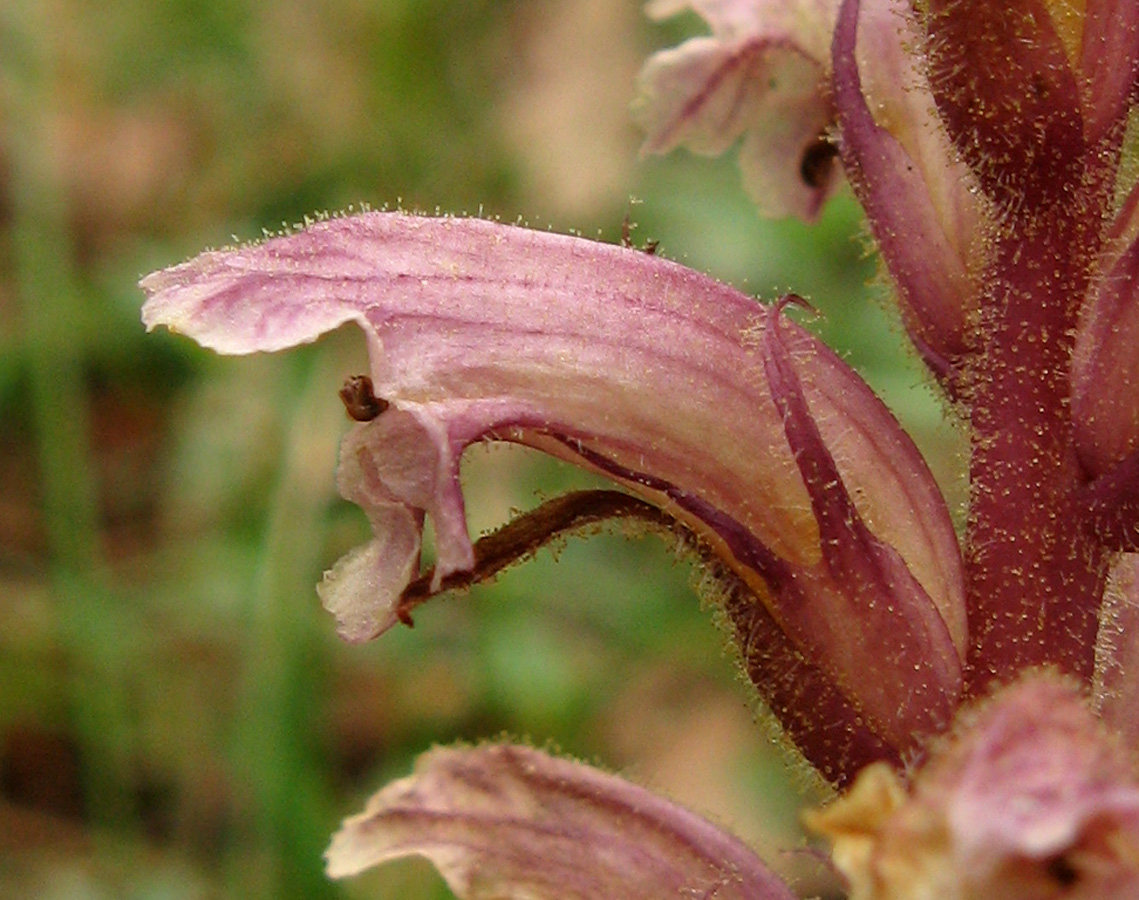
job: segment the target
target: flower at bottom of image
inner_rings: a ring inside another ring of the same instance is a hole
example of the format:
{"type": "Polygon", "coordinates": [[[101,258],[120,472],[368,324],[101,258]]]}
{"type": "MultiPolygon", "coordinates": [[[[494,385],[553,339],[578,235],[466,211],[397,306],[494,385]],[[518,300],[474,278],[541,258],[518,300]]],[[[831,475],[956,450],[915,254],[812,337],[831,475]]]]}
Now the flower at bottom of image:
{"type": "MultiPolygon", "coordinates": [[[[833,845],[833,863],[848,880],[851,900],[1043,900],[1047,898],[1121,898],[1139,890],[1139,790],[1122,747],[1105,733],[1074,686],[1052,674],[1031,675],[963,713],[961,722],[907,786],[891,767],[879,763],[862,770],[850,791],[828,806],[805,814],[807,825],[833,845]]],[[[430,859],[459,897],[616,898],[705,897],[721,900],[778,900],[796,895],[738,840],[690,812],[612,775],[520,745],[492,744],[479,747],[436,749],[421,756],[413,775],[388,785],[370,800],[364,812],[345,821],[327,853],[329,874],[339,878],[400,857],[420,855],[430,859]]]]}

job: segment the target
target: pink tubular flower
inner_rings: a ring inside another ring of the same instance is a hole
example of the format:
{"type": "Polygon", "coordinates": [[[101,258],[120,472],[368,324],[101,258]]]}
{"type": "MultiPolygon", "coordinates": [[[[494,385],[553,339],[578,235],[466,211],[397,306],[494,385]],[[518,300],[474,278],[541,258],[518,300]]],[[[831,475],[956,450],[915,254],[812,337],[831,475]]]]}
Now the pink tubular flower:
{"type": "Polygon", "coordinates": [[[943,728],[956,705],[965,640],[959,555],[946,507],[916,450],[884,407],[846,364],[780,313],[676,264],[639,251],[478,221],[376,213],[328,221],[254,247],[210,253],[145,279],[147,326],[165,325],[221,352],[241,353],[295,346],[350,320],[364,328],[370,346],[372,386],[387,408],[344,438],[339,478],[341,492],[368,512],[376,538],[333,567],[320,589],[347,640],[371,639],[397,622],[426,594],[483,577],[542,542],[549,532],[610,515],[634,515],[688,533],[720,574],[724,600],[750,675],[810,760],[838,781],[862,762],[910,753],[919,735],[943,728]],[[527,444],[605,474],[647,502],[638,506],[593,494],[552,511],[548,505],[507,532],[487,564],[468,538],[457,468],[463,448],[490,437],[527,444]],[[426,583],[416,577],[424,515],[433,519],[439,560],[426,583]],[[798,701],[805,696],[845,726],[836,735],[798,701]]]}
{"type": "MultiPolygon", "coordinates": [[[[883,762],[864,769],[846,796],[806,816],[809,827],[833,841],[835,865],[848,880],[852,900],[1119,900],[1139,891],[1139,792],[1126,751],[1104,731],[1072,684],[1044,672],[1022,680],[964,714],[952,742],[934,755],[908,786],[883,762]]],[[[347,819],[327,853],[330,875],[345,876],[398,857],[421,854],[432,860],[459,897],[518,896],[584,900],[600,897],[649,898],[685,895],[772,900],[793,897],[746,848],[697,817],[615,777],[523,747],[492,745],[464,750],[437,749],[421,757],[414,774],[377,792],[362,814],[347,819]]]]}
{"type": "Polygon", "coordinates": [[[489,745],[468,749],[435,749],[420,757],[414,775],[390,784],[372,798],[364,812],[345,821],[326,854],[331,877],[349,876],[389,860],[418,854],[431,860],[459,898],[522,897],[531,898],[653,900],[664,897],[703,896],[727,900],[793,900],[794,896],[745,845],[706,821],[630,783],[596,769],[521,746],[489,745]]]}
{"type": "MultiPolygon", "coordinates": [[[[1139,890],[1139,786],[1120,739],[1133,748],[1139,734],[1139,189],[1121,161],[1139,73],[1139,3],[1054,0],[654,0],[651,15],[696,10],[713,33],[652,57],[641,76],[647,151],[722,152],[742,136],[744,177],[764,212],[814,217],[842,169],[865,212],[914,345],[969,429],[971,499],[961,544],[918,451],[856,373],[782,313],[793,297],[766,308],[726,286],[648,253],[475,220],[374,213],[333,220],[254,246],[208,253],[144,279],[146,326],[165,325],[225,354],[282,350],[354,321],[367,337],[371,372],[343,389],[357,424],[342,442],[339,490],[367,512],[375,536],[328,572],[319,592],[348,640],[366,640],[392,627],[432,594],[484,580],[560,532],[621,515],[679,535],[707,569],[751,680],[806,758],[847,795],[812,818],[857,900],[1124,900],[1139,890]],[[472,544],[457,469],[467,446],[490,439],[523,443],[609,477],[619,489],[559,497],[472,544]],[[437,533],[437,565],[420,571],[420,540],[426,516],[437,533]]],[[[337,835],[327,857],[336,876],[409,853],[430,857],[460,897],[704,897],[785,900],[791,895],[743,846],[697,817],[597,770],[523,748],[495,745],[427,754],[411,777],[387,787],[337,835]]]]}
{"type": "Polygon", "coordinates": [[[693,38],[678,48],[654,54],[641,73],[637,114],[646,132],[644,153],[664,153],[682,144],[697,153],[719,155],[744,136],[740,162],[747,190],[764,214],[772,216],[794,215],[813,220],[836,184],[833,147],[826,140],[834,113],[824,92],[829,68],[829,39],[837,6],[835,0],[655,0],[646,7],[652,18],[667,18],[690,7],[706,19],[713,31],[710,37],[693,38]]]}

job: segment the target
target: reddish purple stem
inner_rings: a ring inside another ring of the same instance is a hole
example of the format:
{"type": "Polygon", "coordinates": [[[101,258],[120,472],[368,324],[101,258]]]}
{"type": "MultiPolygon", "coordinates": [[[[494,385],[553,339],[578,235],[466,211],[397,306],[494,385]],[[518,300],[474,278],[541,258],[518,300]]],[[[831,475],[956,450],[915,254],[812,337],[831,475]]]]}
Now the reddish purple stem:
{"type": "Polygon", "coordinates": [[[1080,301],[1086,293],[1089,269],[1097,245],[1096,228],[1069,211],[1055,210],[1016,222],[996,245],[981,304],[987,313],[982,351],[970,383],[972,504],[966,544],[967,603],[973,641],[967,661],[967,692],[980,694],[994,677],[1004,683],[1025,667],[1051,663],[1082,679],[1090,679],[1109,552],[1094,531],[1079,493],[1084,480],[1075,453],[1070,407],[1072,350],[1080,301]]]}

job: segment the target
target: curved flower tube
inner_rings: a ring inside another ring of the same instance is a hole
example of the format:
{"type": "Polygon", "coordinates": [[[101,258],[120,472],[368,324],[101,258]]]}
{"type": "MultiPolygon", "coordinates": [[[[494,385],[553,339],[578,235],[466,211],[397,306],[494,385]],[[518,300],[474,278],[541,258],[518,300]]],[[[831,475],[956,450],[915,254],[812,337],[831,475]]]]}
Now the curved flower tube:
{"type": "Polygon", "coordinates": [[[655,900],[665,897],[714,897],[720,900],[793,900],[794,895],[745,844],[694,814],[627,781],[594,768],[519,745],[486,745],[469,749],[437,748],[419,757],[413,775],[389,784],[370,799],[364,812],[346,820],[325,855],[331,877],[347,877],[390,860],[418,854],[432,860],[458,898],[525,897],[538,900],[594,900],[612,898],[655,900]]]}
{"type": "Polygon", "coordinates": [[[937,116],[928,86],[911,49],[922,39],[905,3],[846,0],[841,4],[833,44],[833,93],[837,116],[840,154],[851,185],[863,207],[886,266],[896,286],[901,312],[909,335],[929,367],[946,387],[956,390],[962,358],[970,350],[969,323],[977,302],[972,270],[983,255],[978,246],[983,236],[983,207],[977,198],[973,176],[955,156],[937,116]]]}
{"type": "MultiPolygon", "coordinates": [[[[965,712],[957,721],[953,740],[943,745],[906,785],[889,765],[875,764],[862,771],[849,791],[830,805],[805,815],[807,825],[833,843],[832,862],[848,883],[850,900],[976,900],[998,896],[1004,900],[1120,900],[1139,891],[1139,792],[1124,745],[1107,733],[1072,683],[1047,672],[1029,675],[965,712]]],[[[326,853],[329,875],[342,878],[395,859],[419,854],[431,860],[461,900],[505,896],[544,898],[649,898],[679,896],[789,900],[794,896],[745,845],[699,817],[635,785],[585,765],[516,745],[487,745],[467,749],[437,748],[419,758],[414,774],[388,785],[370,799],[364,812],[346,819],[326,853]]]]}
{"type": "MultiPolygon", "coordinates": [[[[366,332],[372,369],[341,392],[357,424],[342,442],[339,489],[369,515],[375,538],[329,571],[319,591],[349,641],[376,637],[434,593],[485,579],[556,533],[617,515],[680,533],[708,569],[748,674],[799,749],[834,783],[852,790],[813,819],[857,900],[1126,898],[1139,889],[1139,792],[1132,761],[1107,732],[1135,744],[1139,661],[1139,369],[1136,365],[1139,189],[1118,179],[1139,64],[1139,5],[1109,0],[652,0],[649,14],[663,17],[691,7],[713,32],[652,58],[642,74],[647,151],[721,152],[742,137],[744,178],[764,213],[814,217],[834,185],[839,157],[898,288],[904,322],[915,345],[969,420],[971,492],[964,565],[942,500],[915,449],[871,391],[832,353],[782,314],[794,297],[768,307],[673,263],[633,250],[475,221],[372,214],[326,222],[261,245],[204,255],[144,280],[147,326],[167,325],[225,353],[285,349],[352,320],[366,332]],[[473,544],[468,534],[457,465],[473,441],[518,441],[610,477],[621,490],[585,492],[553,500],[473,544]],[[428,516],[437,534],[437,566],[420,571],[420,540],[428,516]],[[985,694],[1006,684],[949,726],[961,698],[985,694]],[[1095,693],[1094,715],[1076,684],[1095,693]]],[[[327,858],[336,875],[411,852],[429,856],[464,899],[502,895],[661,896],[681,893],[788,900],[787,890],[744,848],[706,823],[610,776],[523,748],[493,747],[429,753],[413,776],[384,790],[338,834],[327,858]]]]}
{"type": "Polygon", "coordinates": [[[432,588],[475,565],[458,476],[459,455],[469,444],[490,438],[522,442],[605,474],[659,508],[692,534],[740,589],[728,605],[749,670],[806,755],[836,781],[870,758],[901,758],[921,736],[945,725],[956,705],[966,642],[960,555],[944,502],[912,443],[866,385],[820,342],[770,308],[676,264],[638,251],[480,221],[375,213],[329,221],[256,246],[209,253],[144,279],[146,323],[185,332],[207,347],[231,353],[273,350],[310,340],[348,320],[360,324],[369,340],[373,386],[388,408],[347,435],[342,448],[340,490],[369,514],[376,539],[333,567],[320,591],[349,641],[371,638],[402,618],[401,595],[416,573],[423,517],[433,518],[439,552],[432,588]],[[799,660],[835,713],[828,721],[791,716],[795,672],[771,671],[799,660]]]}

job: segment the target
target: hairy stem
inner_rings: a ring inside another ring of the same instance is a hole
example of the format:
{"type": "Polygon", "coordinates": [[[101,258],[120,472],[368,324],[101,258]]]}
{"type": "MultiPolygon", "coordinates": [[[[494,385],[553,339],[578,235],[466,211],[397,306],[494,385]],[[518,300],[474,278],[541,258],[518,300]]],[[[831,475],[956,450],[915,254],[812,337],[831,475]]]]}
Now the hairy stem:
{"type": "Polygon", "coordinates": [[[970,464],[972,503],[968,529],[966,570],[972,646],[968,660],[967,690],[980,693],[992,679],[1006,681],[1023,667],[1051,664],[1080,678],[1091,677],[1098,610],[1103,594],[1108,553],[1083,515],[1079,492],[1082,479],[1075,452],[1069,403],[1071,359],[1077,315],[1097,243],[1095,226],[1076,213],[1057,209],[1017,217],[997,240],[982,296],[984,347],[971,383],[972,454],[970,464]]]}

